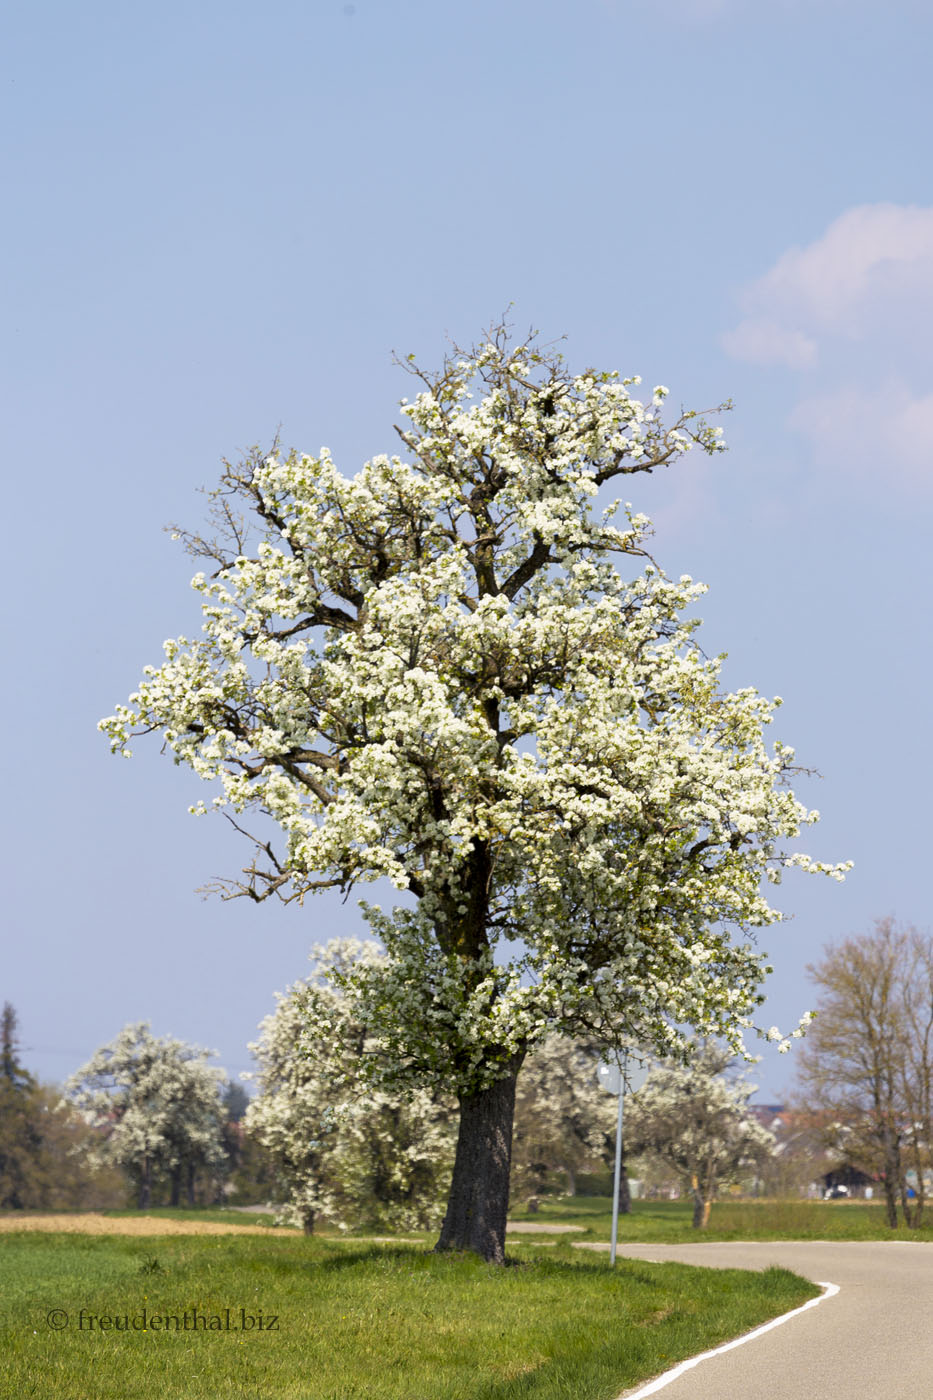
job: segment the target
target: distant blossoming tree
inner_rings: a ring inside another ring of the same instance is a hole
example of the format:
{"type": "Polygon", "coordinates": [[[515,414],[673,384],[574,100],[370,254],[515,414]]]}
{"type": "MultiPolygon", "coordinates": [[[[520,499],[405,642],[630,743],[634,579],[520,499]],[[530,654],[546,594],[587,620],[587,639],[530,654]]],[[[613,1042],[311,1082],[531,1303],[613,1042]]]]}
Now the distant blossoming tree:
{"type": "Polygon", "coordinates": [[[319,1214],[342,1225],[404,1228],[429,1228],[439,1222],[455,1144],[454,1102],[439,1102],[423,1089],[410,1088],[407,1095],[389,1094],[365,1081],[366,1058],[379,1050],[353,1016],[354,1007],[327,977],[330,971],[348,972],[357,963],[378,964],[385,957],[374,943],[335,939],[318,953],[314,975],[291,986],[262,1024],[260,1040],[249,1047],[257,1061],[258,1096],[250,1102],[245,1119],[246,1130],[270,1152],[284,1201],[282,1216],[311,1234],[319,1214]]]}
{"type": "Polygon", "coordinates": [[[575,1195],[577,1174],[606,1167],[615,1134],[618,1102],[600,1087],[596,1072],[600,1057],[595,1045],[553,1034],[536,1046],[525,1061],[517,1084],[511,1192],[537,1193],[552,1173],[563,1173],[568,1194],[575,1195]]]}
{"type": "Polygon", "coordinates": [[[65,1091],[70,1101],[103,1130],[102,1139],[92,1153],[99,1161],[124,1167],[136,1186],[139,1209],[150,1206],[153,1183],[163,1175],[171,1182],[171,1204],[179,1203],[182,1184],[191,1202],[196,1169],[220,1170],[224,1161],[222,1090],[225,1077],[223,1070],[208,1064],[208,1052],[169,1037],[154,1037],[147,1023],[127,1025],[111,1043],[102,1047],[66,1082],[65,1091]]]}
{"type": "Polygon", "coordinates": [[[177,760],[220,787],[213,801],[242,829],[241,813],[254,808],[280,827],[283,844],[256,834],[254,861],[226,893],[301,901],[312,892],[387,877],[405,897],[391,913],[363,905],[365,917],[389,956],[348,976],[361,1018],[383,1049],[368,1062],[374,1083],[443,1086],[460,1100],[458,1148],[440,1246],[503,1260],[515,1084],[523,1057],[549,1030],[596,1035],[610,1046],[630,1037],[667,1055],[678,1050],[684,1024],[737,1045],[757,1006],[767,956],[729,935],[778,920],[760,888],[789,865],[843,874],[786,849],[810,814],[786,786],[793,753],[763,738],[775,706],[750,689],[722,693],[718,661],[703,656],[684,613],[703,591],[688,578],[668,579],[646,555],[647,520],[618,503],[599,511],[594,497],[616,480],[674,465],[690,448],[717,453],[721,433],[688,410],[663,423],[664,386],[644,404],[615,373],[569,373],[561,357],[497,329],[475,351],[454,351],[435,374],[408,363],[419,392],[402,406],[404,457],[376,457],[350,478],[329,457],[257,452],[225,470],[214,500],[214,535],[184,537],[212,571],[193,580],[203,597],[204,635],[167,641],[164,661],[101,727],[126,754],[132,734],[160,731],[177,760]],[[638,561],[634,579],[618,572],[621,561],[638,561]]]}
{"type": "Polygon", "coordinates": [[[747,1104],[754,1087],[739,1081],[731,1081],[723,1074],[732,1056],[706,1046],[689,1065],[671,1064],[654,1069],[641,1089],[630,1098],[626,1113],[626,1142],[629,1153],[654,1158],[680,1176],[694,1201],[693,1226],[702,1229],[708,1222],[711,1205],[722,1185],[735,1181],[763,1163],[775,1152],[776,1138],[754,1118],[747,1104]]]}

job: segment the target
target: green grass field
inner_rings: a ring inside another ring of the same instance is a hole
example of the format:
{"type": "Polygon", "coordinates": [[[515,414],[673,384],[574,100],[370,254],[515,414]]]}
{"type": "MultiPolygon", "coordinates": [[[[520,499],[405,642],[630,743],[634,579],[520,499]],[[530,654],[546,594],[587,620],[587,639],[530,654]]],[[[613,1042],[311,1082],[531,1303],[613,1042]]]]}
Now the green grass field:
{"type": "Polygon", "coordinates": [[[229,1235],[157,1237],[11,1233],[2,1235],[3,1325],[0,1334],[0,1395],[58,1400],[415,1400],[608,1400],[635,1382],[803,1302],[817,1290],[783,1270],[757,1274],[621,1261],[613,1272],[606,1256],[574,1251],[566,1241],[547,1249],[521,1242],[509,1247],[519,1266],[496,1269],[474,1258],[437,1257],[423,1246],[382,1246],[346,1240],[238,1234],[234,1224],[229,1235]]]}
{"type": "MultiPolygon", "coordinates": [[[[635,1201],[631,1215],[619,1217],[619,1241],[676,1243],[724,1240],[834,1239],[845,1240],[933,1240],[933,1210],[929,1211],[920,1230],[912,1230],[901,1224],[895,1232],[887,1227],[883,1203],[854,1201],[735,1200],[728,1198],[714,1203],[707,1229],[697,1232],[691,1225],[692,1205],[686,1201],[635,1201]]],[[[543,1197],[536,1213],[515,1207],[510,1213],[511,1220],[534,1222],[548,1240],[547,1224],[568,1224],[578,1227],[571,1238],[586,1241],[609,1241],[611,1232],[611,1202],[606,1197],[557,1197],[543,1197]]],[[[274,1214],[241,1213],[223,1209],[203,1210],[165,1208],[145,1212],[151,1217],[272,1226],[274,1214]]],[[[436,1234],[406,1231],[406,1239],[418,1237],[433,1244],[436,1234]]],[[[141,1213],[129,1210],[104,1212],[107,1216],[133,1218],[141,1213]]],[[[326,1228],[320,1232],[324,1237],[347,1238],[326,1228]]],[[[374,1232],[361,1230],[363,1237],[374,1232]]],[[[518,1237],[511,1237],[510,1249],[518,1237]]]]}
{"type": "MultiPolygon", "coordinates": [[[[739,1201],[727,1199],[713,1203],[708,1228],[699,1232],[691,1226],[692,1205],[686,1201],[664,1202],[634,1202],[632,1215],[619,1217],[619,1241],[687,1243],[703,1240],[887,1240],[933,1240],[933,1211],[929,1212],[921,1229],[912,1230],[901,1224],[895,1232],[887,1226],[882,1202],[841,1201],[739,1201]]],[[[609,1240],[611,1231],[611,1202],[604,1197],[543,1198],[536,1214],[514,1209],[511,1219],[569,1224],[584,1227],[573,1238],[584,1240],[609,1240]]]]}
{"type": "Polygon", "coordinates": [[[219,1223],[231,1226],[250,1224],[272,1227],[275,1219],[275,1208],[248,1212],[222,1207],[177,1207],[159,1206],[142,1212],[134,1208],[118,1209],[109,1209],[101,1212],[104,1216],[115,1219],[124,1218],[130,1219],[143,1217],[157,1219],[219,1223]]]}

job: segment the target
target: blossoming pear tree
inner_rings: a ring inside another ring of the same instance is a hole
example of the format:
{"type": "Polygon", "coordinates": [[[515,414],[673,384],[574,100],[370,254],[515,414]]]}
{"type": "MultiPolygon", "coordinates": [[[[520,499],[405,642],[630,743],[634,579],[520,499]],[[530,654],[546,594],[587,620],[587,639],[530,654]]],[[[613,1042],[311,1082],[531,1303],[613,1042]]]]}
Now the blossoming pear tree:
{"type": "Polygon", "coordinates": [[[149,1208],[153,1184],[161,1174],[171,1182],[171,1204],[178,1205],[183,1177],[187,1182],[189,1203],[193,1203],[193,1175],[199,1166],[218,1172],[224,1163],[222,1096],[225,1071],[207,1063],[209,1052],[170,1037],[155,1037],[147,1023],[128,1024],[112,1042],[99,1048],[91,1059],[70,1077],[65,1086],[66,1097],[103,1133],[91,1157],[99,1163],[111,1163],[125,1168],[136,1186],[139,1209],[149,1208]]]}
{"type": "Polygon", "coordinates": [[[453,1158],[455,1137],[455,1100],[441,1101],[422,1087],[391,1093],[367,1083],[362,1071],[367,1055],[373,1052],[365,1027],[354,1019],[354,1006],[327,974],[381,962],[385,956],[376,943],[337,938],[316,951],[314,974],[291,985],[261,1025],[259,1041],[249,1047],[257,1062],[257,1096],[250,1101],[244,1120],[247,1130],[270,1151],[283,1200],[280,1217],[311,1234],[320,1214],[343,1226],[420,1229],[437,1225],[453,1158]]]}
{"type": "Polygon", "coordinates": [[[756,1120],[747,1104],[755,1087],[740,1080],[731,1081],[723,1075],[732,1056],[712,1046],[699,1046],[690,1064],[669,1063],[653,1069],[642,1088],[631,1097],[626,1112],[626,1146],[631,1155],[646,1155],[675,1170],[694,1199],[693,1226],[698,1229],[707,1226],[712,1202],[721,1186],[755,1172],[775,1151],[777,1143],[772,1133],[756,1120]]]}
{"type": "Polygon", "coordinates": [[[203,599],[203,635],[167,641],[162,666],[147,668],[138,692],[101,726],[125,754],[133,734],[159,731],[172,754],[217,788],[212,801],[241,829],[249,808],[273,820],[282,841],[254,831],[254,859],[225,893],[301,902],[315,891],[387,878],[400,893],[393,910],[363,905],[364,916],[389,956],[347,976],[362,1018],[385,1050],[370,1061],[373,1078],[448,1087],[461,1103],[457,1158],[439,1246],[503,1260],[515,1080],[526,1052],[550,1030],[598,1035],[608,1045],[633,1036],[665,1055],[677,1050],[684,1025],[737,1044],[754,1011],[767,961],[745,934],[779,918],[761,890],[790,864],[843,877],[841,872],[786,847],[815,818],[786,786],[793,751],[763,738],[775,706],[751,689],[722,693],[718,662],[700,652],[687,611],[704,590],[686,577],[669,579],[646,553],[647,519],[619,501],[603,506],[600,492],[623,478],[674,466],[691,450],[718,453],[722,432],[688,410],[665,422],[663,385],[644,403],[615,372],[570,373],[559,355],[496,327],[476,350],[453,350],[436,373],[407,362],[418,392],[402,405],[401,456],[378,456],[347,478],[324,450],[316,457],[273,450],[225,467],[214,501],[214,534],[183,536],[210,568],[193,579],[203,599]]]}

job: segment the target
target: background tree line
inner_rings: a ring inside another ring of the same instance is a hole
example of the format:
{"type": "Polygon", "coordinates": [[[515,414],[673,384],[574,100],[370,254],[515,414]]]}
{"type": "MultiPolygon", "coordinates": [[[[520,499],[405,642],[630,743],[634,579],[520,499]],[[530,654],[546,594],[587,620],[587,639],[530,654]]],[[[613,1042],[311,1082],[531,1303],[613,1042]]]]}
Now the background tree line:
{"type": "Polygon", "coordinates": [[[0,1209],[49,1210],[120,1208],[129,1205],[209,1204],[225,1198],[225,1187],[245,1167],[261,1179],[263,1167],[239,1125],[248,1100],[244,1090],[208,1064],[206,1053],[171,1039],[157,1040],[146,1025],[127,1026],[114,1041],[104,1047],[62,1087],[39,1083],[23,1064],[16,1010],[7,1001],[0,1016],[0,1209]]]}
{"type": "MultiPolygon", "coordinates": [[[[312,974],[290,987],[258,1029],[252,1097],[209,1062],[209,1053],[169,1037],[156,1038],[145,1024],[129,1025],[72,1076],[63,1091],[37,1082],[22,1063],[15,1009],[7,1002],[0,1018],[0,1209],[55,1209],[166,1205],[275,1204],[282,1218],[310,1232],[318,1221],[352,1227],[435,1228],[441,1215],[455,1148],[456,1103],[451,1096],[415,1088],[405,1095],[374,1089],[363,1071],[375,1045],[341,979],[385,956],[376,943],[337,939],[318,952],[312,974]]],[[[831,947],[810,973],[821,995],[799,1062],[799,1094],[768,1132],[748,1103],[752,1088],[730,1073],[728,1053],[699,1042],[689,1063],[659,1062],[626,1111],[625,1155],[628,1166],[648,1194],[686,1193],[694,1200],[696,1225],[705,1224],[714,1196],[727,1184],[770,1195],[814,1194],[815,1182],[832,1172],[868,1183],[885,1204],[890,1225],[919,1225],[930,1189],[933,1112],[933,937],[885,918],[871,931],[831,947]]],[[[603,1051],[597,1042],[552,1034],[529,1056],[518,1079],[511,1167],[511,1203],[532,1209],[547,1194],[609,1193],[617,1101],[598,1086],[596,1068],[603,1051]]]]}
{"type": "MultiPolygon", "coordinates": [[[[457,1106],[451,1097],[414,1090],[404,1097],[373,1089],[360,1070],[373,1045],[338,980],[361,962],[377,962],[384,955],[376,944],[337,939],[319,952],[312,975],[289,988],[263,1023],[252,1050],[256,1064],[254,1098],[210,1064],[207,1052],[169,1037],[155,1038],[147,1024],[129,1025],[70,1077],[62,1093],[36,1085],[19,1061],[12,1007],[5,1012],[3,1049],[4,1131],[0,1175],[6,1209],[272,1203],[282,1219],[311,1232],[318,1220],[347,1227],[433,1228],[440,1218],[455,1151],[457,1106]]],[[[597,1042],[552,1035],[528,1058],[519,1082],[512,1159],[512,1202],[534,1208],[543,1194],[575,1194],[580,1177],[605,1191],[614,1150],[617,1100],[598,1086],[596,1071],[602,1052],[597,1042]]],[[[657,1148],[663,1129],[636,1141],[638,1173],[679,1172],[686,1186],[697,1164],[692,1157],[683,1167],[657,1148]]],[[[714,1065],[700,1058],[690,1082],[694,1123],[715,1091],[708,1082],[729,1059],[721,1055],[714,1065]]],[[[673,1068],[658,1067],[654,1097],[664,1101],[673,1068]]],[[[711,1194],[726,1175],[720,1146],[716,1170],[703,1176],[711,1194]]],[[[648,1109],[633,1124],[654,1121],[648,1109]]],[[[715,1141],[711,1116],[707,1115],[708,1139],[715,1141]]]]}
{"type": "Polygon", "coordinates": [[[100,1208],[124,1203],[123,1177],[119,1171],[91,1166],[88,1149],[94,1134],[80,1114],[62,1101],[60,1090],[39,1083],[21,1062],[16,1011],[7,1001],[0,1015],[0,1209],[38,1209],[100,1208]]]}

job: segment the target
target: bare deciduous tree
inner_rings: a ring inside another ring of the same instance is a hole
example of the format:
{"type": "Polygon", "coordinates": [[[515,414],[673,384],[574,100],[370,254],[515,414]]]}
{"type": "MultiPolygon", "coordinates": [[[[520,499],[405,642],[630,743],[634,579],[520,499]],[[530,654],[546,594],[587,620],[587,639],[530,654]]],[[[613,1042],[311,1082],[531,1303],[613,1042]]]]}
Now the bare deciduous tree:
{"type": "Polygon", "coordinates": [[[933,1069],[933,936],[886,918],[877,920],[873,932],[852,937],[830,947],[821,961],[807,969],[822,994],[816,1018],[801,1052],[799,1076],[808,1105],[823,1115],[825,1142],[855,1166],[881,1179],[889,1226],[897,1228],[899,1200],[906,1224],[915,1228],[921,1221],[925,1196],[924,1174],[930,1163],[933,1069]]]}

